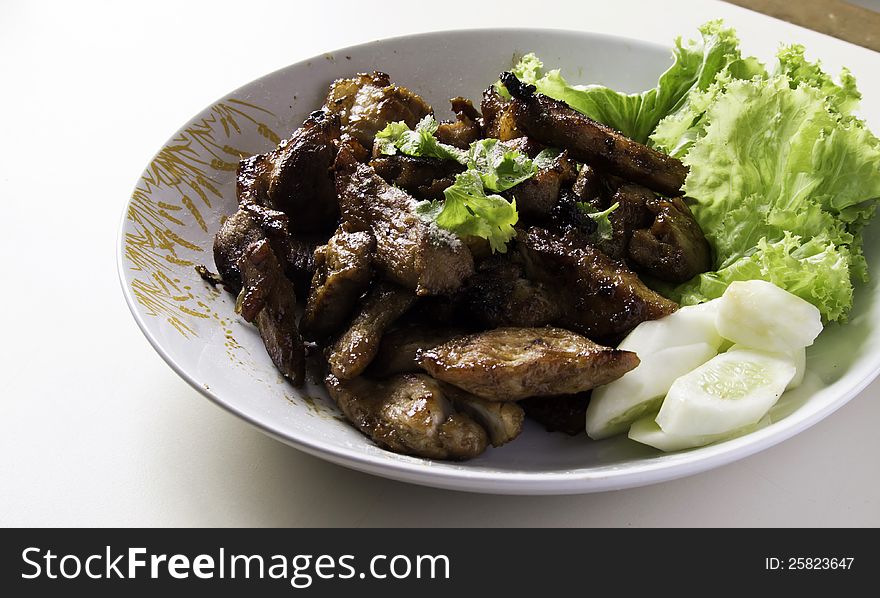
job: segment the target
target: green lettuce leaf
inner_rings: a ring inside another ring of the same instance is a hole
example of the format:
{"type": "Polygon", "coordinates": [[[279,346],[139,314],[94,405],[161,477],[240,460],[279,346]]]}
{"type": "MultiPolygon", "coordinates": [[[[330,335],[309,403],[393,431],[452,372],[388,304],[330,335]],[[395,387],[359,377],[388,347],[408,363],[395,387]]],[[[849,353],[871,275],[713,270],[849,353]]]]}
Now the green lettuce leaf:
{"type": "Polygon", "coordinates": [[[794,85],[805,84],[818,89],[827,97],[834,110],[842,114],[849,114],[858,107],[861,95],[857,88],[855,79],[847,68],[843,68],[840,74],[841,83],[837,84],[821,68],[819,62],[813,63],[806,60],[804,46],[793,44],[780,49],[777,55],[777,64],[775,74],[785,75],[794,85]]]}
{"type": "Polygon", "coordinates": [[[708,108],[724,91],[727,84],[734,80],[746,80],[756,77],[766,77],[766,71],[759,61],[753,58],[733,60],[722,70],[717,75],[714,81],[705,89],[695,89],[690,92],[680,106],[661,120],[651,134],[649,140],[650,144],[656,149],[680,159],[689,150],[691,145],[703,134],[706,123],[705,115],[708,108]]]}
{"type": "MultiPolygon", "coordinates": [[[[867,279],[867,268],[861,250],[861,229],[874,214],[876,198],[880,198],[880,141],[848,111],[857,105],[859,95],[851,76],[845,72],[838,86],[816,66],[804,61],[802,47],[782,48],[775,74],[746,80],[730,78],[721,82],[711,98],[697,97],[694,104],[703,103],[704,111],[687,132],[690,140],[683,161],[690,169],[683,191],[695,201],[691,208],[714,250],[716,272],[705,274],[673,291],[686,305],[717,297],[730,281],[754,278],[769,280],[815,304],[828,322],[845,318],[852,302],[852,278],[867,279]]],[[[665,123],[656,130],[662,134],[665,123]]]]}
{"type": "Polygon", "coordinates": [[[671,296],[685,306],[720,297],[731,282],[743,280],[761,279],[771,282],[820,307],[826,321],[844,320],[852,304],[853,288],[850,276],[851,263],[848,248],[831,243],[825,236],[819,236],[807,241],[786,231],[780,240],[773,242],[762,239],[758,242],[754,252],[717,271],[705,273],[676,288],[671,296]]]}
{"type": "Polygon", "coordinates": [[[711,21],[700,28],[701,40],[684,42],[678,38],[673,49],[674,64],[660,78],[657,87],[639,94],[625,94],[600,85],[570,85],[557,68],[541,75],[542,62],[533,54],[528,54],[511,70],[521,80],[536,86],[538,92],[565,102],[576,110],[621,132],[632,139],[645,143],[661,119],[680,108],[692,90],[703,91],[711,85],[719,72],[740,59],[739,42],[733,30],[723,28],[721,21],[711,21]]]}
{"type": "Polygon", "coordinates": [[[793,88],[803,84],[816,88],[826,97],[833,112],[847,115],[857,108],[861,95],[857,89],[855,79],[845,67],[840,74],[841,84],[835,83],[831,77],[823,71],[818,63],[812,63],[806,60],[803,46],[795,44],[783,47],[778,52],[776,65],[772,73],[768,72],[760,62],[753,57],[733,60],[717,75],[714,82],[703,91],[697,90],[690,92],[681,107],[660,121],[649,139],[655,148],[668,154],[680,158],[686,153],[690,146],[704,132],[707,109],[724,91],[728,83],[737,79],[748,80],[757,77],[765,80],[778,75],[785,75],[793,88]]]}
{"type": "Polygon", "coordinates": [[[487,239],[493,252],[506,253],[507,243],[515,234],[514,226],[519,219],[515,201],[510,202],[498,195],[489,195],[485,193],[481,176],[477,171],[468,170],[456,176],[455,183],[444,191],[445,201],[422,201],[416,207],[416,211],[423,219],[434,222],[440,227],[456,234],[460,237],[472,236],[487,239]]]}

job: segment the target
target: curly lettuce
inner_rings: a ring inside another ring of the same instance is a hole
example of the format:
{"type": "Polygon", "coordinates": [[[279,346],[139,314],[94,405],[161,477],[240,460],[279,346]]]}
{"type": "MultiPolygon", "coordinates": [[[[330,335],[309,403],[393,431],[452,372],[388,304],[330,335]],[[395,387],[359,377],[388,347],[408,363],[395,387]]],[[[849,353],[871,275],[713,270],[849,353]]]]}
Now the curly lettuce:
{"type": "Polygon", "coordinates": [[[867,281],[867,267],[861,249],[861,230],[873,215],[880,192],[880,142],[851,111],[857,107],[860,96],[850,73],[844,70],[838,85],[814,63],[807,62],[801,46],[782,47],[775,68],[744,80],[724,74],[706,91],[693,95],[688,116],[672,114],[658,125],[652,138],[659,148],[680,154],[689,171],[683,190],[693,201],[692,210],[714,250],[716,271],[704,274],[672,291],[672,297],[687,305],[718,297],[732,280],[766,279],[815,304],[827,321],[845,320],[852,305],[853,279],[867,281]]]}
{"type": "MultiPolygon", "coordinates": [[[[723,27],[722,21],[711,21],[700,27],[701,39],[684,42],[681,38],[676,39],[673,51],[674,64],[660,76],[658,86],[642,93],[625,94],[601,85],[571,85],[557,68],[541,75],[543,64],[533,53],[525,55],[512,70],[519,79],[536,86],[538,92],[566,103],[571,107],[597,121],[613,127],[634,140],[645,143],[661,119],[680,108],[692,91],[705,91],[713,82],[717,74],[734,63],[740,61],[739,42],[734,30],[723,27]]],[[[497,85],[498,90],[505,94],[504,86],[497,85]]]]}

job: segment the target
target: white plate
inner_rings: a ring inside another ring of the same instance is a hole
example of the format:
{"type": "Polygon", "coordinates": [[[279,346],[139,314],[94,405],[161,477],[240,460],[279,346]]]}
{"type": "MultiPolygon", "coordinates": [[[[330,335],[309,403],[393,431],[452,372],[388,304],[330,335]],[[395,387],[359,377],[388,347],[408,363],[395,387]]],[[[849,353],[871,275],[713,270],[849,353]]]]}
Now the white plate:
{"type": "MultiPolygon", "coordinates": [[[[516,56],[533,50],[549,65],[561,67],[573,82],[600,82],[631,93],[652,87],[670,63],[670,49],[637,41],[593,34],[550,30],[504,29],[442,32],[384,40],[348,48],[300,62],[243,86],[200,113],[167,142],[144,172],[128,204],[120,230],[118,265],[125,297],[140,328],[169,365],[203,395],[272,436],[309,453],[352,468],[395,479],[439,487],[492,493],[549,494],[592,492],[643,485],[697,473],[739,459],[780,442],[824,418],[853,397],[873,379],[880,368],[880,317],[876,283],[859,288],[850,324],[828,327],[808,353],[808,381],[774,408],[774,424],[746,436],[713,446],[667,455],[620,437],[599,442],[547,433],[532,423],[516,441],[463,464],[432,461],[385,452],[344,422],[321,387],[293,388],[277,374],[255,329],[233,314],[233,297],[210,288],[194,273],[193,264],[204,263],[213,269],[212,238],[223,217],[236,211],[235,170],[239,153],[265,152],[299,126],[308,113],[319,107],[332,79],[376,69],[390,73],[393,81],[416,91],[435,107],[439,117],[447,117],[448,98],[461,95],[478,101],[481,93],[516,56]]],[[[869,263],[876,264],[880,243],[867,233],[865,249],[869,263]]]]}

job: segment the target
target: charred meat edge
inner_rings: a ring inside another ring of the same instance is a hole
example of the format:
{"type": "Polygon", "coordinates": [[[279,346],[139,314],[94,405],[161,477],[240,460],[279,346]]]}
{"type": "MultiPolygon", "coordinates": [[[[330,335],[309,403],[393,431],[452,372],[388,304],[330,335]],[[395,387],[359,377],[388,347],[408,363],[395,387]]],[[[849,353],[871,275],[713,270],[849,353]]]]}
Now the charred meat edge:
{"type": "Polygon", "coordinates": [[[535,87],[521,82],[510,71],[501,74],[501,80],[512,97],[513,117],[517,127],[530,137],[549,146],[566,149],[575,160],[596,165],[624,178],[643,185],[665,195],[672,196],[678,195],[687,175],[687,169],[679,160],[661,153],[624,136],[616,130],[595,121],[571,108],[567,104],[535,92],[535,87]]]}

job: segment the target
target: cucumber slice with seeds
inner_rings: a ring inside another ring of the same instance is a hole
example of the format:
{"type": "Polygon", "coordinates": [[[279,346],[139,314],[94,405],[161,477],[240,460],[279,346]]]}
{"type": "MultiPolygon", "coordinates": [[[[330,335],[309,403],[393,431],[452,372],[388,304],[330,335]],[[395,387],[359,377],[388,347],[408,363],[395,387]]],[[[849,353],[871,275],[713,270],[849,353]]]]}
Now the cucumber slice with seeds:
{"type": "MultiPolygon", "coordinates": [[[[797,387],[804,381],[806,366],[806,348],[802,348],[782,354],[791,358],[796,368],[796,373],[786,387],[786,391],[797,387]]],[[[727,349],[730,351],[745,350],[751,349],[740,344],[736,344],[727,349]]]]}
{"type": "Polygon", "coordinates": [[[691,372],[675,380],[668,392],[656,419],[663,432],[681,436],[723,434],[758,422],[777,401],[796,374],[797,369],[793,359],[787,355],[749,349],[732,351],[718,355],[691,372]]]}

